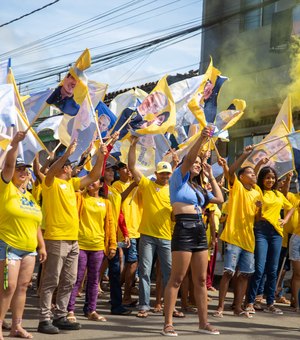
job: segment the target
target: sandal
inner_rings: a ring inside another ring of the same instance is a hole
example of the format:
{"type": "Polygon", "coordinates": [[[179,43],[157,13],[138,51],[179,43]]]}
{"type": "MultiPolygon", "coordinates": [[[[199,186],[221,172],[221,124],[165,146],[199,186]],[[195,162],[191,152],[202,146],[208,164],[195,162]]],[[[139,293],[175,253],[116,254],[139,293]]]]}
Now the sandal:
{"type": "Polygon", "coordinates": [[[280,303],[289,305],[290,303],[290,301],[288,300],[283,296],[276,298],[276,303],[280,303]]]}
{"type": "Polygon", "coordinates": [[[180,318],[184,318],[185,316],[185,314],[184,313],[179,311],[176,309],[174,309],[173,313],[173,317],[180,318]]]}
{"type": "Polygon", "coordinates": [[[199,328],[198,331],[200,333],[214,335],[218,335],[220,334],[219,330],[218,330],[214,328],[208,323],[207,323],[204,328],[199,328]]]}
{"type": "Polygon", "coordinates": [[[212,316],[218,318],[223,318],[223,311],[222,310],[218,310],[214,312],[212,316]]]}
{"type": "Polygon", "coordinates": [[[245,311],[249,313],[250,314],[255,314],[256,312],[253,304],[247,304],[246,309],[245,307],[245,311]]]}
{"type": "Polygon", "coordinates": [[[182,307],[180,308],[186,312],[193,313],[197,313],[198,311],[197,307],[191,306],[193,305],[189,305],[185,307],[182,307]]]}
{"type": "Polygon", "coordinates": [[[214,287],[212,286],[206,289],[209,291],[215,292],[218,290],[214,287]]]}
{"type": "Polygon", "coordinates": [[[169,336],[173,337],[178,336],[178,334],[174,329],[173,325],[172,324],[169,324],[165,325],[161,333],[161,334],[165,336],[169,336]]]}
{"type": "Polygon", "coordinates": [[[163,310],[162,306],[158,306],[153,308],[153,313],[159,313],[163,311],[163,310]]]}
{"type": "Polygon", "coordinates": [[[16,330],[12,332],[10,332],[9,336],[12,337],[28,339],[32,339],[33,337],[33,335],[25,330],[25,329],[20,330],[22,331],[16,330]]]}
{"type": "Polygon", "coordinates": [[[277,308],[273,305],[270,305],[269,307],[268,305],[266,309],[264,309],[264,312],[269,313],[275,314],[278,315],[283,315],[283,313],[281,309],[277,308]]]}
{"type": "Polygon", "coordinates": [[[234,311],[234,316],[249,318],[253,318],[253,314],[252,316],[249,311],[242,311],[238,313],[235,313],[234,311]]]}
{"type": "Polygon", "coordinates": [[[2,329],[5,330],[11,330],[11,324],[5,320],[3,320],[2,325],[2,329]]]}
{"type": "Polygon", "coordinates": [[[136,317],[141,318],[147,318],[148,316],[148,312],[145,310],[141,310],[137,313],[136,317]]]}
{"type": "Polygon", "coordinates": [[[253,305],[254,309],[258,311],[263,311],[264,310],[260,302],[255,302],[253,305]]]}
{"type": "Polygon", "coordinates": [[[108,320],[104,317],[100,315],[95,311],[94,311],[90,313],[88,313],[88,319],[92,321],[105,322],[108,320]]]}
{"type": "Polygon", "coordinates": [[[76,322],[76,317],[74,313],[75,312],[70,311],[70,313],[69,311],[66,317],[67,319],[68,320],[73,323],[76,322]]]}

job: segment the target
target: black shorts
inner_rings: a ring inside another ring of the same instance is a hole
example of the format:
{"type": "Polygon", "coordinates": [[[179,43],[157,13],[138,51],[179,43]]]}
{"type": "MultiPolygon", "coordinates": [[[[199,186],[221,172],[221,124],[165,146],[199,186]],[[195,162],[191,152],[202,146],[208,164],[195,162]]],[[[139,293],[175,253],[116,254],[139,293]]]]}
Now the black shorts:
{"type": "Polygon", "coordinates": [[[205,227],[203,222],[201,216],[194,214],[180,214],[175,216],[176,222],[173,233],[172,238],[171,247],[171,251],[179,251],[194,252],[203,251],[208,249],[206,233],[205,227]]]}

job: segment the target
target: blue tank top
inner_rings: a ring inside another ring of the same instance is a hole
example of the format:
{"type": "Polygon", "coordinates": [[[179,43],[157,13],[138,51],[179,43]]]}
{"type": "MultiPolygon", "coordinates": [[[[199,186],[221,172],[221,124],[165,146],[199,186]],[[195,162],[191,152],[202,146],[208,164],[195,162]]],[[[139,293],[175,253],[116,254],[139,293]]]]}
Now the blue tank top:
{"type": "MultiPolygon", "coordinates": [[[[195,189],[190,186],[188,182],[190,177],[190,171],[182,178],[181,167],[180,165],[178,168],[176,168],[171,177],[169,182],[170,198],[172,204],[176,202],[180,202],[197,206],[201,206],[202,209],[205,204],[205,198],[203,194],[200,190],[195,189]]],[[[208,201],[209,201],[214,197],[212,193],[207,191],[208,201]]]]}

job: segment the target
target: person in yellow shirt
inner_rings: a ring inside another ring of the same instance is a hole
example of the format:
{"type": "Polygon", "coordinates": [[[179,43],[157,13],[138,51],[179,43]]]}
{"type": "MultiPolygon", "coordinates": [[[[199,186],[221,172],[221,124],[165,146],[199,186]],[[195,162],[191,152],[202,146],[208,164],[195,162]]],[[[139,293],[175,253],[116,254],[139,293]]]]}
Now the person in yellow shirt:
{"type": "MultiPolygon", "coordinates": [[[[282,242],[283,230],[284,226],[292,215],[294,211],[292,204],[288,201],[282,193],[277,190],[278,180],[276,172],[273,168],[266,166],[260,169],[258,176],[257,187],[261,192],[263,196],[263,203],[259,219],[255,224],[254,233],[255,231],[255,272],[251,279],[248,294],[248,304],[247,308],[253,310],[253,306],[259,285],[265,272],[267,280],[265,288],[267,308],[263,311],[279,315],[284,313],[279,309],[274,306],[276,282],[278,265],[282,242]],[[287,210],[286,216],[282,219],[280,215],[281,208],[287,210]]],[[[264,162],[269,159],[265,158],[264,162]]]]}
{"type": "Polygon", "coordinates": [[[104,156],[107,152],[107,147],[103,144],[99,148],[96,164],[88,175],[80,178],[72,178],[72,164],[68,159],[76,149],[77,143],[75,139],[66,150],[66,152],[51,165],[44,180],[42,190],[43,202],[42,209],[45,221],[45,233],[44,235],[48,257],[44,265],[44,273],[40,291],[40,321],[38,327],[38,332],[49,334],[57,334],[59,329],[68,330],[78,330],[82,326],[77,322],[70,322],[66,317],[68,312],[67,308],[69,301],[71,292],[76,280],[79,249],[78,248],[78,239],[79,221],[76,203],[76,196],[75,192],[86,187],[97,180],[100,176],[104,160],[104,156]],[[53,322],[51,321],[52,311],[52,296],[57,287],[56,305],[53,322]]]}
{"type": "Polygon", "coordinates": [[[170,164],[166,162],[159,162],[156,167],[155,175],[157,180],[153,181],[143,175],[136,167],[136,145],[139,138],[131,136],[131,143],[128,154],[128,166],[133,176],[141,191],[143,203],[143,212],[140,224],[139,231],[141,235],[139,245],[139,304],[137,317],[146,318],[150,309],[150,277],[154,254],[156,250],[160,261],[163,278],[163,284],[166,286],[171,270],[171,232],[172,228],[171,215],[172,208],[170,203],[169,188],[168,182],[172,172],[172,168],[170,164]]]}
{"type": "Polygon", "coordinates": [[[38,246],[39,252],[40,262],[44,262],[47,256],[40,228],[42,217],[41,210],[31,194],[26,189],[24,186],[28,178],[28,168],[32,166],[25,163],[21,158],[17,158],[19,144],[26,136],[26,132],[17,132],[11,143],[11,147],[6,156],[4,166],[0,176],[0,200],[1,204],[0,217],[0,308],[0,339],[3,340],[2,327],[5,316],[10,306],[12,313],[12,323],[10,336],[31,339],[33,336],[22,327],[22,318],[25,305],[27,288],[32,276],[35,263],[36,249],[38,246]]]}
{"type": "Polygon", "coordinates": [[[111,202],[107,199],[103,189],[103,182],[98,181],[91,183],[83,194],[78,193],[79,229],[78,241],[80,250],[78,262],[78,268],[77,279],[71,294],[70,300],[68,306],[68,314],[67,318],[71,321],[77,321],[74,313],[75,307],[76,297],[85,275],[87,269],[87,278],[86,293],[88,297],[87,302],[87,316],[89,320],[96,321],[106,321],[106,318],[98,314],[96,310],[98,293],[98,289],[100,268],[104,257],[104,252],[108,256],[108,260],[115,256],[116,250],[116,233],[113,221],[111,202]]]}
{"type": "MultiPolygon", "coordinates": [[[[113,219],[117,240],[124,240],[126,247],[130,248],[130,241],[126,224],[123,213],[121,209],[121,195],[112,185],[114,178],[114,170],[117,168],[111,163],[107,162],[105,165],[105,169],[103,177],[104,181],[104,187],[108,200],[112,203],[113,219]]],[[[131,310],[122,305],[122,293],[120,279],[120,254],[119,248],[117,248],[115,256],[109,259],[108,258],[109,271],[110,293],[111,313],[115,315],[127,315],[131,313],[131,310]]]]}
{"type": "Polygon", "coordinates": [[[225,159],[220,158],[219,163],[223,166],[225,176],[229,183],[229,187],[230,191],[227,208],[228,215],[225,226],[220,236],[221,241],[226,242],[224,260],[224,270],[220,284],[219,293],[219,299],[217,311],[212,315],[215,317],[223,317],[224,304],[230,281],[238,269],[238,273],[235,284],[234,299],[234,315],[248,317],[252,317],[247,311],[243,311],[242,306],[243,299],[245,295],[249,278],[254,273],[254,250],[255,242],[253,229],[256,215],[258,214],[262,199],[261,193],[253,188],[256,183],[256,176],[253,168],[249,167],[244,167],[239,170],[237,175],[234,173],[253,150],[253,146],[247,146],[240,157],[228,169],[225,159]]]}
{"type": "Polygon", "coordinates": [[[142,200],[140,191],[137,186],[136,182],[132,180],[132,175],[125,163],[119,162],[117,166],[120,179],[111,185],[121,194],[122,200],[122,208],[130,240],[130,248],[123,248],[123,252],[125,257],[125,264],[122,275],[124,278],[125,283],[123,301],[123,305],[130,307],[136,305],[137,301],[133,301],[131,297],[131,291],[135,278],[138,262],[138,243],[140,235],[139,231],[138,231],[141,219],[142,209],[142,200]]]}

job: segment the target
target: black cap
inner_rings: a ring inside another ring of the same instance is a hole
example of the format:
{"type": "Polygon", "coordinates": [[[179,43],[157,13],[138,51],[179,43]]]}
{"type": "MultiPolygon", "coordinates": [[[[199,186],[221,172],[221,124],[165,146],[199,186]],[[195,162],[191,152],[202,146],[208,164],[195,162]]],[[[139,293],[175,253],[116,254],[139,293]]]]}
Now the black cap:
{"type": "MultiPolygon", "coordinates": [[[[71,161],[68,159],[67,159],[63,166],[66,166],[71,165],[71,166],[75,164],[76,163],[78,162],[76,161],[71,161]]],[[[62,157],[61,156],[57,156],[50,162],[49,167],[50,167],[58,160],[62,157]]]]}
{"type": "Polygon", "coordinates": [[[16,168],[23,167],[29,168],[32,167],[30,164],[26,164],[22,158],[18,157],[16,160],[16,164],[15,166],[16,168]]]}
{"type": "Polygon", "coordinates": [[[127,166],[127,164],[122,162],[120,162],[117,164],[117,168],[120,169],[128,167],[127,166]]]}
{"type": "Polygon", "coordinates": [[[115,171],[118,167],[110,162],[106,162],[105,169],[113,168],[115,171]]]}

